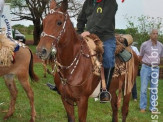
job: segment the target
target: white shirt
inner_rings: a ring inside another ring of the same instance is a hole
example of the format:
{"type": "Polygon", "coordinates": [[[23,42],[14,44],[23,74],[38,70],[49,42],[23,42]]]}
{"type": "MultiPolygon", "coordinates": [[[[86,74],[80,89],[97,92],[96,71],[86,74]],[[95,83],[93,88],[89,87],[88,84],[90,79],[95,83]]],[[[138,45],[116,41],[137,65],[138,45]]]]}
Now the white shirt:
{"type": "Polygon", "coordinates": [[[139,57],[140,53],[137,48],[138,47],[132,46],[131,47],[132,49],[139,57]]]}

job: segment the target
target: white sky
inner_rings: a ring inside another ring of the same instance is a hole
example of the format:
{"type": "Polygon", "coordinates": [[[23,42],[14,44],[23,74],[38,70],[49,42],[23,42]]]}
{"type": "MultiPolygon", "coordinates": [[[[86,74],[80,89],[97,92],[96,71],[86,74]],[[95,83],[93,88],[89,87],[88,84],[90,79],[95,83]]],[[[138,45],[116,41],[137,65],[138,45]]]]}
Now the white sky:
{"type": "MultiPolygon", "coordinates": [[[[123,29],[121,28],[126,28],[127,23],[125,17],[123,16],[132,17],[130,16],[135,17],[136,17],[136,18],[141,16],[141,15],[153,17],[159,17],[163,18],[163,0],[125,0],[124,4],[123,2],[122,4],[121,0],[117,0],[118,6],[118,10],[116,14],[116,28],[123,29]]],[[[18,22],[12,22],[12,24],[22,24],[27,26],[33,23],[30,21],[20,21],[18,22]]],[[[75,26],[76,26],[76,22],[74,19],[72,20],[75,26]]]]}
{"type": "Polygon", "coordinates": [[[127,17],[139,17],[143,15],[145,16],[154,17],[159,17],[163,18],[163,0],[125,0],[125,2],[123,3],[121,3],[121,0],[117,0],[118,6],[118,10],[116,16],[116,28],[126,28],[127,22],[126,24],[126,19],[124,19],[124,16],[127,15],[127,17]]]}

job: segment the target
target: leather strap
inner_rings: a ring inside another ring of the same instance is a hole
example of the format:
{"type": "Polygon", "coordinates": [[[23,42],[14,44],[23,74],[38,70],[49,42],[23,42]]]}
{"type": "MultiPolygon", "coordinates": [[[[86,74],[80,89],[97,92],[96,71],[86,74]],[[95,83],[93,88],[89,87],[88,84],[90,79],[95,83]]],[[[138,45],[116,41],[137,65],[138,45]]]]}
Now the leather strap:
{"type": "Polygon", "coordinates": [[[101,67],[101,74],[102,86],[102,90],[104,91],[108,90],[106,88],[106,85],[104,73],[104,69],[105,68],[101,67]]]}

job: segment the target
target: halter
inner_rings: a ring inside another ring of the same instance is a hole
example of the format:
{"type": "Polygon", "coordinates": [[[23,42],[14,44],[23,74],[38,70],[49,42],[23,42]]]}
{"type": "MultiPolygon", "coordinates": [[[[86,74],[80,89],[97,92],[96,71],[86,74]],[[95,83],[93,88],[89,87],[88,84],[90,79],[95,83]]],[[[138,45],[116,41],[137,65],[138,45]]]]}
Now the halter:
{"type": "Polygon", "coordinates": [[[47,32],[42,32],[41,35],[41,37],[46,37],[46,36],[54,39],[57,40],[57,44],[58,43],[62,35],[65,31],[66,30],[65,27],[67,20],[67,12],[66,14],[60,11],[56,11],[53,9],[51,9],[49,13],[50,14],[58,13],[64,15],[65,16],[65,20],[62,27],[62,30],[60,31],[58,36],[51,35],[46,33],[47,32]]]}

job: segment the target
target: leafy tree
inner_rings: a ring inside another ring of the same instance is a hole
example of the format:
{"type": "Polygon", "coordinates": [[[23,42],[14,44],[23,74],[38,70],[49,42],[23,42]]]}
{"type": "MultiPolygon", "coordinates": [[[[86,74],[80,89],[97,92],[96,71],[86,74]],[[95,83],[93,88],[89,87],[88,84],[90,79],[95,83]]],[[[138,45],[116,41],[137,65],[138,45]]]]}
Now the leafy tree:
{"type": "Polygon", "coordinates": [[[163,34],[163,32],[161,30],[162,26],[163,28],[162,22],[162,18],[158,17],[156,18],[142,15],[142,16],[135,18],[137,17],[125,17],[125,19],[126,19],[128,23],[127,27],[126,32],[127,33],[132,35],[134,39],[134,41],[138,42],[140,48],[141,43],[142,43],[147,40],[149,39],[149,34],[152,29],[158,29],[159,31],[160,36],[159,34],[159,36],[160,42],[163,38],[162,38],[163,36],[160,34],[163,34]]]}
{"type": "Polygon", "coordinates": [[[5,3],[11,3],[11,0],[5,0],[5,3]]]}
{"type": "Polygon", "coordinates": [[[29,25],[27,28],[26,32],[28,32],[26,33],[31,35],[33,33],[34,27],[33,25],[29,25]]]}
{"type": "MultiPolygon", "coordinates": [[[[49,10],[49,1],[51,0],[13,0],[11,1],[12,5],[12,12],[10,12],[16,16],[13,20],[14,21],[24,20],[29,20],[33,22],[34,28],[33,32],[34,38],[34,44],[36,45],[38,44],[40,39],[40,35],[42,31],[42,21],[45,15],[48,14],[49,10]]],[[[82,5],[80,0],[70,0],[69,3],[69,9],[70,15],[71,17],[75,17],[77,16],[82,5]]],[[[56,0],[58,4],[60,4],[62,0],[56,0]]]]}
{"type": "Polygon", "coordinates": [[[13,0],[11,1],[12,7],[12,12],[10,12],[16,16],[13,20],[14,21],[24,20],[24,19],[32,21],[34,25],[34,29],[33,33],[34,37],[34,43],[35,45],[38,44],[38,43],[40,39],[40,34],[42,31],[42,21],[44,13],[46,14],[47,13],[47,9],[46,9],[48,6],[49,0],[13,0]]]}

